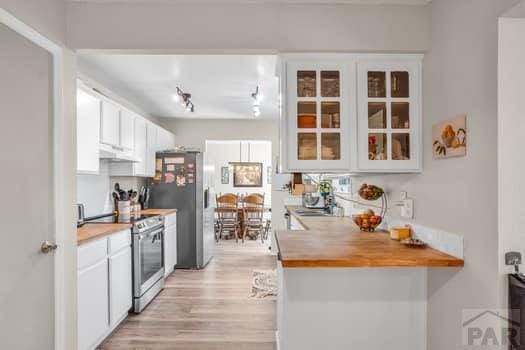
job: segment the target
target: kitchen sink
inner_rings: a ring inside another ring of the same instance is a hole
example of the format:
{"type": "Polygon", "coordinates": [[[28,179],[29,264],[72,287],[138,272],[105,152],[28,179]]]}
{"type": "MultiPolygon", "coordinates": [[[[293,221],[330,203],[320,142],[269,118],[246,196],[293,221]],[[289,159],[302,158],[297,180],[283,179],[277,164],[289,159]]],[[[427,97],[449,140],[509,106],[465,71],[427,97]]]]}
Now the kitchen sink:
{"type": "Polygon", "coordinates": [[[297,210],[296,213],[300,216],[310,216],[308,217],[317,216],[331,216],[329,213],[323,210],[297,210]]]}

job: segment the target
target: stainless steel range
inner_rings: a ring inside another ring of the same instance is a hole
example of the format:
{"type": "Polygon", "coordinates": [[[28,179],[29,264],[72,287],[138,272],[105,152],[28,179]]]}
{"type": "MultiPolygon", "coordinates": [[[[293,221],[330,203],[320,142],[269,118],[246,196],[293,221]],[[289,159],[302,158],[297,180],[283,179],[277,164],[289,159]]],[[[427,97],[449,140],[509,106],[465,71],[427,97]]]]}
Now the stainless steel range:
{"type": "Polygon", "coordinates": [[[139,314],[164,287],[164,273],[165,269],[164,264],[164,218],[159,215],[143,215],[138,218],[132,218],[127,221],[120,221],[117,216],[110,214],[106,214],[84,219],[86,222],[93,223],[128,223],[132,224],[132,241],[133,293],[133,311],[139,314]]]}
{"type": "Polygon", "coordinates": [[[134,222],[132,230],[133,278],[133,308],[135,313],[140,313],[149,303],[164,287],[164,273],[165,269],[163,260],[164,248],[164,220],[162,216],[156,215],[151,216],[142,217],[134,222]]]}

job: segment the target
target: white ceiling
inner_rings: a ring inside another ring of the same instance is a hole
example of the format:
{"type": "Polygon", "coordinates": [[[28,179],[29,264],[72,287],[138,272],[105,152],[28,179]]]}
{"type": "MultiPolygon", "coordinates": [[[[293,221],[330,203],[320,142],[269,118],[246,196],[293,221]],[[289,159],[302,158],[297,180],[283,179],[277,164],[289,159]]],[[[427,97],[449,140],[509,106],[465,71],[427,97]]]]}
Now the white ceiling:
{"type": "Polygon", "coordinates": [[[270,55],[104,55],[89,55],[79,55],[79,69],[82,73],[104,85],[112,91],[153,116],[158,117],[229,119],[253,119],[252,94],[258,85],[263,96],[260,118],[278,118],[278,83],[275,74],[276,56],[270,55]],[[186,112],[183,107],[172,99],[177,86],[184,92],[191,93],[191,98],[196,110],[192,113],[186,112]]]}
{"type": "Polygon", "coordinates": [[[425,5],[431,2],[431,0],[68,0],[71,2],[78,2],[115,3],[128,3],[132,2],[137,3],[236,3],[240,4],[269,3],[308,4],[353,4],[376,5],[425,5]]]}

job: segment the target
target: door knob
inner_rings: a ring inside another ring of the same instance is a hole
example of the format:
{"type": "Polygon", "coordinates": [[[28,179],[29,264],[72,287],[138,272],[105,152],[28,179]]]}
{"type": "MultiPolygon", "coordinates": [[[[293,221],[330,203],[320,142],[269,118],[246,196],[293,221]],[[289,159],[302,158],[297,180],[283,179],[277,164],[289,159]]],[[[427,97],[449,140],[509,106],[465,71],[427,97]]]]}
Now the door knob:
{"type": "Polygon", "coordinates": [[[57,249],[59,247],[55,244],[51,243],[48,241],[44,241],[41,247],[41,252],[45,253],[49,253],[57,249]]]}

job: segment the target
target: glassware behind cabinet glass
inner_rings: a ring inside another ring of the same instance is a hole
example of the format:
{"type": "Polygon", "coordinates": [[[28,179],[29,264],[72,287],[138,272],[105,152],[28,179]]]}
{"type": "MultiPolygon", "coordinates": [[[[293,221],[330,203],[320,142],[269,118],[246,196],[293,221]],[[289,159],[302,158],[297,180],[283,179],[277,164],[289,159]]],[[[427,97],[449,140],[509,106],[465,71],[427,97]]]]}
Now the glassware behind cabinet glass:
{"type": "Polygon", "coordinates": [[[297,134],[297,153],[298,151],[297,159],[302,160],[317,160],[317,133],[301,133],[303,132],[297,134]]]}
{"type": "Polygon", "coordinates": [[[297,71],[297,97],[316,97],[316,71],[297,71]]]}
{"type": "Polygon", "coordinates": [[[320,75],[321,77],[321,97],[340,97],[340,84],[339,71],[321,71],[320,75]]]}

